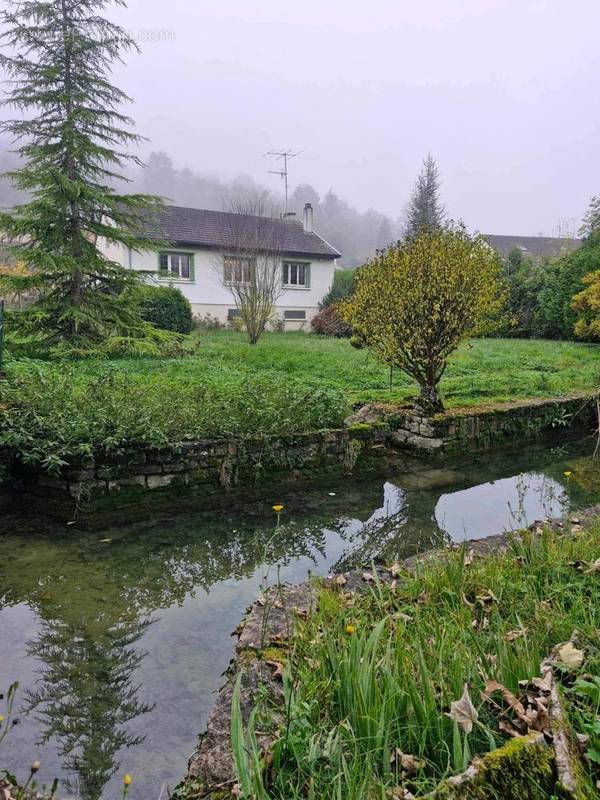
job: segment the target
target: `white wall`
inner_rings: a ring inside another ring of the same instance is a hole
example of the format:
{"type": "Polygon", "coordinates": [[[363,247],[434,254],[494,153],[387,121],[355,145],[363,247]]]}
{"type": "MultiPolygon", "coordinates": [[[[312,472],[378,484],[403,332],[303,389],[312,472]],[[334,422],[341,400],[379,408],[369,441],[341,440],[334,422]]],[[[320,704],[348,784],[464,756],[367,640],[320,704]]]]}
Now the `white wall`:
{"type": "MultiPolygon", "coordinates": [[[[194,281],[164,281],[165,284],[176,286],[189,299],[195,314],[201,316],[207,313],[226,321],[228,309],[235,307],[232,293],[221,282],[223,267],[223,254],[214,251],[185,248],[171,248],[177,252],[189,252],[194,254],[194,281]]],[[[311,270],[310,289],[284,289],[276,304],[276,313],[281,316],[286,309],[305,309],[307,324],[318,309],[318,304],[331,286],[335,269],[335,260],[328,260],[310,260],[311,270]]],[[[124,246],[119,254],[111,249],[110,256],[124,265],[140,271],[158,272],[158,253],[129,251],[124,246]]],[[[302,327],[297,322],[287,321],[286,328],[302,327]]],[[[158,281],[157,274],[152,279],[158,281]]]]}

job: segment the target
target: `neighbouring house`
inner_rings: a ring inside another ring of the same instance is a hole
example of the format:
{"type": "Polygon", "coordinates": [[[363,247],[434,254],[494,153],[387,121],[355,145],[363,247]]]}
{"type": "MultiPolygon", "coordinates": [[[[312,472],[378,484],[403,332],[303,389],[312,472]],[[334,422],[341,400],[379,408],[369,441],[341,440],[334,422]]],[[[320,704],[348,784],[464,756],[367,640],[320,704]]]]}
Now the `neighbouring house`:
{"type": "Polygon", "coordinates": [[[581,239],[538,236],[525,236],[493,235],[483,234],[483,237],[491,247],[503,257],[507,258],[511,251],[516,248],[521,251],[524,257],[528,257],[536,261],[546,258],[556,258],[572,252],[580,247],[582,243],[581,239]]]}
{"type": "Polygon", "coordinates": [[[194,315],[201,317],[208,314],[222,321],[232,320],[238,314],[228,283],[248,280],[252,258],[245,249],[244,237],[246,232],[252,241],[250,249],[257,249],[257,243],[264,242],[264,250],[271,252],[281,276],[281,293],[276,303],[275,314],[285,321],[285,328],[300,328],[307,324],[318,310],[319,302],[331,287],[337,259],[341,254],[313,230],[313,207],[306,203],[302,222],[291,214],[275,218],[174,206],[167,206],[159,212],[158,219],[145,225],[145,232],[152,238],[169,243],[158,252],[140,252],[124,247],[109,247],[106,254],[128,268],[147,273],[150,280],[178,287],[191,303],[194,315]]]}

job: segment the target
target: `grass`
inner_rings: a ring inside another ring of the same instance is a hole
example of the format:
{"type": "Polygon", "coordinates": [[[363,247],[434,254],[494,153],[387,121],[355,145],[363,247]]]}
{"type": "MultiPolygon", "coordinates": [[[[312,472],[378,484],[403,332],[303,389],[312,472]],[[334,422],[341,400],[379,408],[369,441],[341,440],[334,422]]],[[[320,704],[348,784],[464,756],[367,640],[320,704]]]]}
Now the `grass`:
{"type": "MultiPolygon", "coordinates": [[[[199,354],[175,359],[86,360],[61,362],[13,361],[8,363],[8,382],[0,386],[0,443],[13,447],[25,461],[41,464],[54,472],[77,457],[121,451],[125,446],[158,446],[188,438],[211,438],[285,434],[340,426],[352,407],[370,401],[399,402],[417,394],[417,388],[408,377],[396,370],[390,390],[388,369],[366,352],[353,349],[347,340],[317,337],[303,333],[266,334],[256,346],[250,346],[242,333],[226,331],[203,333],[199,354]]],[[[461,347],[451,360],[441,388],[447,407],[476,406],[522,398],[559,395],[598,386],[600,367],[600,345],[538,341],[492,339],[474,341],[461,347]]]]}
{"type": "MultiPolygon", "coordinates": [[[[600,521],[592,529],[581,534],[527,533],[504,554],[471,561],[463,550],[420,566],[415,574],[400,569],[395,589],[376,580],[363,595],[350,595],[332,587],[321,591],[318,611],[304,623],[299,621],[285,657],[284,691],[287,714],[267,759],[254,748],[254,729],[266,730],[273,717],[268,702],[259,700],[244,731],[234,702],[232,737],[240,786],[258,800],[383,798],[422,796],[448,775],[463,771],[473,756],[494,750],[509,740],[498,722],[517,724],[517,713],[496,693],[494,704],[480,694],[490,679],[518,695],[520,681],[539,676],[541,662],[576,632],[576,648],[584,657],[583,665],[556,667],[577,732],[591,732],[588,751],[598,777],[600,765],[592,760],[600,742],[600,640],[600,608],[595,601],[600,575],[591,565],[599,558],[600,521]],[[447,715],[466,687],[475,709],[471,732],[447,715]]],[[[497,789],[486,797],[540,796],[497,789]]],[[[510,769],[503,772],[510,782],[510,769]]]]}
{"type": "MultiPolygon", "coordinates": [[[[410,378],[396,370],[393,379],[393,391],[389,392],[389,369],[375,360],[367,351],[357,351],[345,340],[313,336],[302,332],[290,332],[285,334],[267,333],[256,346],[249,346],[243,334],[229,331],[203,333],[200,355],[192,357],[162,361],[147,359],[104,362],[81,362],[78,370],[83,373],[97,373],[109,365],[134,373],[198,377],[218,373],[226,376],[267,374],[281,376],[313,386],[338,390],[353,404],[376,400],[402,401],[418,392],[410,378]]],[[[552,396],[597,387],[600,377],[600,345],[537,340],[479,339],[463,345],[452,358],[442,384],[442,394],[448,407],[472,406],[530,397],[552,396]]]]}
{"type": "MultiPolygon", "coordinates": [[[[131,373],[203,376],[215,370],[225,374],[256,373],[284,374],[289,378],[343,391],[352,402],[389,398],[389,369],[377,362],[367,351],[356,351],[346,340],[312,336],[302,332],[281,334],[267,333],[256,346],[249,346],[244,334],[230,331],[204,333],[199,356],[168,360],[138,359],[78,362],[78,371],[82,374],[95,374],[111,366],[131,373]]],[[[442,382],[442,392],[449,407],[478,404],[483,400],[492,403],[527,397],[547,396],[596,386],[600,375],[600,345],[539,340],[481,339],[464,344],[451,359],[447,373],[442,382]]],[[[408,377],[396,371],[392,398],[401,400],[416,392],[416,386],[408,377]]]]}

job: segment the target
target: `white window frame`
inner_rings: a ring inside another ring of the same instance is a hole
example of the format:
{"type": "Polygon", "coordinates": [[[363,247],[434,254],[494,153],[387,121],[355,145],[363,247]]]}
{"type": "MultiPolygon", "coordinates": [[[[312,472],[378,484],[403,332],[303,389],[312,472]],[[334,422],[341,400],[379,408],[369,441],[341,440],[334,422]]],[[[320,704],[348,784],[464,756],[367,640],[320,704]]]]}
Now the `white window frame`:
{"type": "Polygon", "coordinates": [[[158,275],[160,280],[167,282],[177,282],[190,283],[194,282],[194,260],[193,253],[182,251],[161,251],[159,254],[159,271],[158,275]],[[188,277],[181,276],[181,265],[178,260],[177,272],[173,272],[173,262],[175,258],[180,259],[184,257],[188,259],[188,277]],[[162,265],[163,260],[166,256],[167,262],[167,269],[165,270],[162,265]]]}
{"type": "Polygon", "coordinates": [[[310,290],[310,283],[306,281],[310,273],[311,262],[307,261],[299,261],[291,259],[282,259],[282,284],[285,289],[302,290],[310,290]],[[295,283],[291,282],[294,277],[298,280],[300,267],[303,269],[303,283],[295,283]]]}
{"type": "Polygon", "coordinates": [[[250,285],[253,265],[253,260],[251,257],[224,255],[223,260],[223,280],[225,285],[230,286],[246,286],[250,285]],[[242,279],[238,280],[232,279],[237,277],[232,270],[239,270],[238,275],[242,279]],[[227,273],[228,263],[232,271],[228,280],[227,273]],[[243,280],[244,273],[247,269],[247,280],[243,280]]]}

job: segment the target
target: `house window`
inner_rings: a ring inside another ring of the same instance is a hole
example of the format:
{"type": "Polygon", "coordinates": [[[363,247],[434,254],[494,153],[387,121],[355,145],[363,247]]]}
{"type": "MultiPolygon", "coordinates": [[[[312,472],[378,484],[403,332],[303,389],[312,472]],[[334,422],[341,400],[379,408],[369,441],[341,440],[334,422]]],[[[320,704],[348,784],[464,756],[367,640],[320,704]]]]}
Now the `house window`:
{"type": "Polygon", "coordinates": [[[239,310],[234,308],[230,308],[229,310],[228,308],[227,318],[230,322],[231,321],[239,317],[240,317],[240,312],[239,310]]]}
{"type": "Polygon", "coordinates": [[[310,284],[310,264],[301,262],[289,261],[283,261],[283,286],[293,288],[309,288],[310,284]]]}
{"type": "Polygon", "coordinates": [[[188,253],[166,253],[160,253],[159,262],[159,273],[161,278],[175,280],[184,280],[188,281],[193,279],[192,274],[192,255],[188,253]]]}
{"type": "Polygon", "coordinates": [[[284,319],[289,320],[306,320],[306,310],[284,310],[284,319]]]}
{"type": "Polygon", "coordinates": [[[252,259],[248,258],[224,256],[224,280],[225,284],[244,285],[250,284],[252,271],[252,259]]]}

